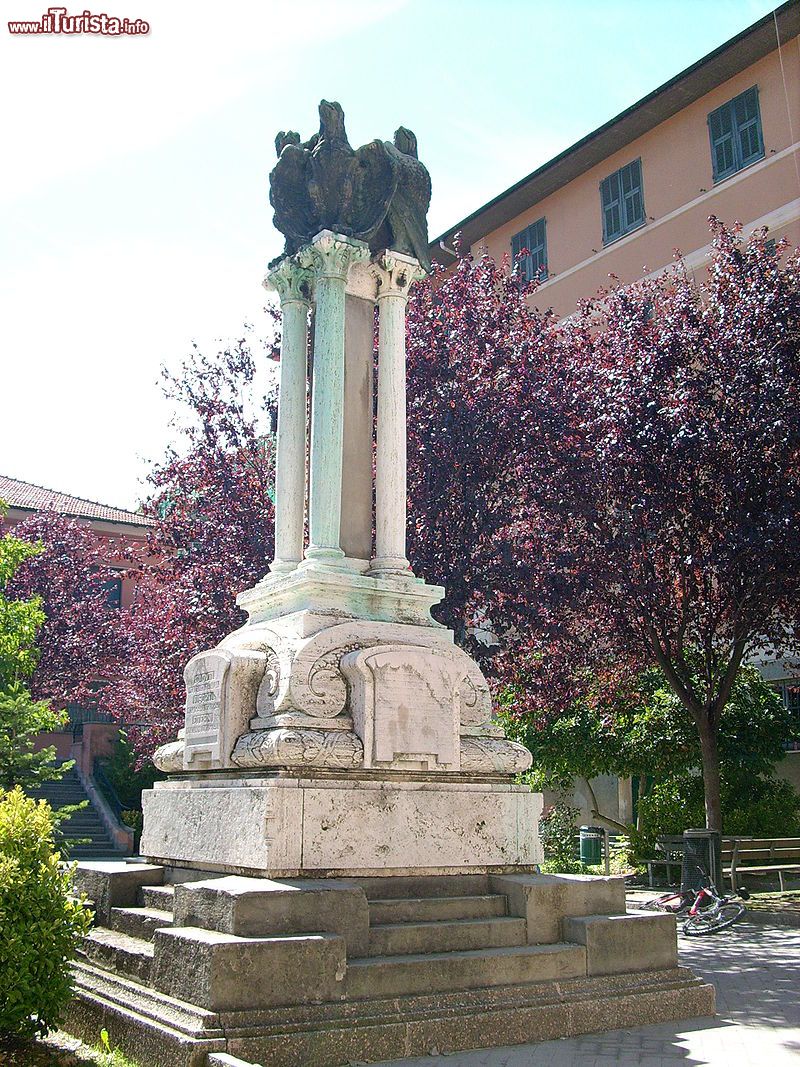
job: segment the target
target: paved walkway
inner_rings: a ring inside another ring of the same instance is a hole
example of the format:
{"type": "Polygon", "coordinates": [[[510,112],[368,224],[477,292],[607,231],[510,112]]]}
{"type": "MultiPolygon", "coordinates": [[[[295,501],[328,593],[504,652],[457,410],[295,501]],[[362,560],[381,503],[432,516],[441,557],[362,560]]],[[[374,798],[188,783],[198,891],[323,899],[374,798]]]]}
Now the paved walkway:
{"type": "Polygon", "coordinates": [[[716,1067],[800,1067],[800,929],[779,928],[742,921],[726,933],[695,940],[679,938],[681,962],[717,985],[717,1019],[696,1019],[523,1046],[394,1061],[382,1067],[534,1067],[609,1067],[613,1064],[647,1067],[712,1065],[716,1067]]]}

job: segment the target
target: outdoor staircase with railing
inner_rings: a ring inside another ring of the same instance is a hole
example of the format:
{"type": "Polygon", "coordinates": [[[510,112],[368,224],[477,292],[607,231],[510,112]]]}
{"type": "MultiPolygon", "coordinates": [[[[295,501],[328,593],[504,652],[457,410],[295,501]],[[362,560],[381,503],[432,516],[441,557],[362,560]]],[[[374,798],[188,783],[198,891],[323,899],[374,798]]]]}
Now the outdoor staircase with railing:
{"type": "MultiPolygon", "coordinates": [[[[32,798],[45,800],[54,810],[86,802],[86,806],[61,823],[57,831],[57,843],[65,845],[69,858],[88,860],[103,858],[116,858],[119,853],[99,813],[92,803],[74,765],[60,779],[44,782],[37,788],[28,792],[32,798]]],[[[59,761],[59,767],[66,761],[59,761]]]]}

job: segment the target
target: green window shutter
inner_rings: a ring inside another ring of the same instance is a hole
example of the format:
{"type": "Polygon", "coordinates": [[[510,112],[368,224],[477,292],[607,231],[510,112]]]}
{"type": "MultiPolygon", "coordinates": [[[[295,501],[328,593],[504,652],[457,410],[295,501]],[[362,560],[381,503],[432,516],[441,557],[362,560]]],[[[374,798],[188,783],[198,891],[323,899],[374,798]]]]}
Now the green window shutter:
{"type": "Polygon", "coordinates": [[[757,87],[754,86],[709,114],[708,123],[711,148],[713,179],[718,182],[764,156],[764,149],[757,87]]]}
{"type": "Polygon", "coordinates": [[[734,114],[738,138],[739,163],[741,168],[762,157],[764,153],[757,88],[754,86],[738,97],[733,102],[734,114]]]}
{"type": "Polygon", "coordinates": [[[605,243],[609,242],[622,234],[622,210],[620,190],[619,172],[615,172],[600,183],[601,199],[603,218],[603,239],[605,243]]]}
{"type": "Polygon", "coordinates": [[[602,180],[600,186],[603,227],[603,243],[607,244],[642,225],[645,221],[641,163],[641,159],[637,159],[602,180]]]}
{"type": "Polygon", "coordinates": [[[512,237],[512,266],[517,267],[524,278],[528,281],[535,279],[544,280],[547,275],[546,234],[545,219],[542,218],[512,237]],[[524,249],[528,252],[520,261],[518,258],[524,249]]]}
{"type": "Polygon", "coordinates": [[[730,104],[725,104],[710,114],[708,119],[711,147],[714,180],[718,180],[736,171],[735,145],[733,126],[733,113],[730,104]]]}
{"type": "Polygon", "coordinates": [[[642,190],[641,159],[637,159],[620,170],[620,181],[623,203],[623,219],[625,232],[632,230],[644,221],[644,208],[642,190]]]}
{"type": "Polygon", "coordinates": [[[545,219],[541,218],[529,228],[529,246],[531,265],[531,277],[543,281],[547,276],[546,229],[545,219]]]}

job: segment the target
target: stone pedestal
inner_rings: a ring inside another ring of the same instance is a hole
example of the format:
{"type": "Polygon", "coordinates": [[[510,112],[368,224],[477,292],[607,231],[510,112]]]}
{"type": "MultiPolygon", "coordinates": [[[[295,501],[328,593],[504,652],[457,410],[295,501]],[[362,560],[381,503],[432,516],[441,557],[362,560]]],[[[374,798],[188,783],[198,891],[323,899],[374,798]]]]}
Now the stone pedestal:
{"type": "Polygon", "coordinates": [[[144,847],[151,860],[212,871],[263,875],[271,878],[436,875],[531,870],[540,857],[536,829],[541,809],[540,798],[521,786],[460,781],[367,779],[266,777],[258,778],[215,775],[203,779],[162,782],[148,798],[148,827],[144,847]]]}

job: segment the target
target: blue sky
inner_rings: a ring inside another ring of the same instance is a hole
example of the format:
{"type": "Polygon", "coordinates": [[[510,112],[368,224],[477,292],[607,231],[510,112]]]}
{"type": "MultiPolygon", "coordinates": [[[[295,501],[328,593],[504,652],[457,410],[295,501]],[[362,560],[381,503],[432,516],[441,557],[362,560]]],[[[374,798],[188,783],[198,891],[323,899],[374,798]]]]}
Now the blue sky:
{"type": "MultiPolygon", "coordinates": [[[[303,1],[107,0],[70,7],[69,13],[85,9],[149,21],[150,34],[135,38],[11,36],[0,22],[0,79],[5,167],[0,169],[0,472],[119,506],[135,506],[150,459],[160,457],[171,434],[157,382],[160,365],[178,363],[195,338],[203,347],[238,334],[244,321],[259,323],[264,268],[283,243],[272,227],[266,178],[274,162],[273,136],[278,129],[295,128],[307,137],[316,129],[319,98],[339,99],[345,108],[349,137],[354,146],[408,125],[418,135],[420,156],[433,176],[430,234],[438,233],[772,9],[759,0],[461,0],[303,1]]],[[[3,19],[38,19],[47,7],[43,0],[5,0],[3,19]]]]}

